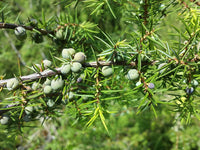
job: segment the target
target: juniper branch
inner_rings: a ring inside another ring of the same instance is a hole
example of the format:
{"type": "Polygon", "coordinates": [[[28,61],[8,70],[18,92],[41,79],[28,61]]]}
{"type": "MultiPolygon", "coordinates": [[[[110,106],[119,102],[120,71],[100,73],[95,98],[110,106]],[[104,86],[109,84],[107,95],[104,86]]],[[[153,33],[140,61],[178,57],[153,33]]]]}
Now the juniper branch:
{"type": "MultiPolygon", "coordinates": [[[[25,81],[32,81],[42,78],[53,76],[60,73],[61,71],[61,66],[60,68],[56,68],[53,70],[45,70],[41,72],[37,73],[35,73],[28,75],[20,77],[19,78],[22,82],[25,81]]],[[[113,64],[118,65],[124,65],[128,66],[128,65],[132,66],[136,66],[138,64],[135,62],[126,63],[124,62],[118,62],[114,63],[110,61],[99,61],[97,62],[91,62],[83,64],[83,67],[92,67],[105,66],[109,66],[113,64]]],[[[10,79],[0,80],[0,87],[5,87],[6,83],[10,80],[14,78],[12,78],[10,79]]],[[[155,61],[151,62],[145,62],[142,64],[147,65],[149,64],[150,65],[155,63],[155,61]]]]}

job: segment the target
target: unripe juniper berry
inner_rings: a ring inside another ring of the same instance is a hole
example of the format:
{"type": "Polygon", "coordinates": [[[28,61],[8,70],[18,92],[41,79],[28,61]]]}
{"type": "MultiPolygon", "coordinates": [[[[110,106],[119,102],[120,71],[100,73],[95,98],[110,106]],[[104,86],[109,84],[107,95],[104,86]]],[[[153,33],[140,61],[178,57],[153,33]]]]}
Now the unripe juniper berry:
{"type": "Polygon", "coordinates": [[[55,104],[55,102],[51,99],[50,98],[47,102],[47,106],[49,107],[53,107],[55,104]]]}
{"type": "Polygon", "coordinates": [[[136,86],[140,86],[138,85],[142,84],[139,80],[136,84],[136,86]]]}
{"type": "Polygon", "coordinates": [[[82,67],[81,63],[77,62],[73,62],[71,66],[71,71],[76,73],[79,72],[79,71],[82,67]]]}
{"type": "Polygon", "coordinates": [[[194,80],[191,81],[191,84],[194,86],[198,86],[198,81],[194,79],[194,80]]]}
{"type": "Polygon", "coordinates": [[[32,89],[35,90],[36,90],[41,87],[41,84],[37,82],[34,82],[32,85],[32,89]]]}
{"type": "MultiPolygon", "coordinates": [[[[161,63],[160,65],[159,63],[158,69],[159,69],[163,67],[168,64],[166,63],[161,63]]],[[[162,69],[158,72],[163,73],[166,69],[165,67],[164,69],[162,69]]]]}
{"type": "Polygon", "coordinates": [[[63,29],[58,29],[60,30],[56,31],[56,38],[60,40],[63,40],[64,38],[64,33],[63,29]]]}
{"type": "Polygon", "coordinates": [[[73,54],[74,56],[75,50],[72,48],[64,48],[62,51],[62,57],[66,59],[70,59],[68,58],[72,57],[73,54]]]}
{"type": "Polygon", "coordinates": [[[51,80],[50,80],[47,78],[45,82],[44,81],[43,85],[51,85],[51,80]]]}
{"type": "Polygon", "coordinates": [[[79,52],[75,54],[74,57],[74,61],[81,63],[83,63],[86,59],[86,57],[84,53],[83,52],[79,52]]]}
{"type": "Polygon", "coordinates": [[[67,95],[68,95],[68,99],[70,100],[73,99],[74,95],[74,93],[70,91],[67,95]]]}
{"type": "Polygon", "coordinates": [[[46,94],[50,94],[52,91],[52,87],[50,85],[46,85],[44,88],[44,93],[46,94]]]}
{"type": "Polygon", "coordinates": [[[51,66],[52,62],[46,59],[47,60],[43,60],[44,68],[46,69],[51,66]]]}
{"type": "Polygon", "coordinates": [[[105,76],[109,76],[113,74],[113,69],[112,68],[108,66],[104,66],[102,69],[102,74],[105,76]]]}
{"type": "Polygon", "coordinates": [[[56,78],[58,79],[53,79],[51,82],[51,87],[53,90],[57,90],[62,88],[64,85],[64,80],[63,82],[62,78],[56,78]]]}
{"type": "Polygon", "coordinates": [[[61,69],[61,73],[65,75],[69,73],[71,69],[71,68],[70,64],[65,64],[63,65],[62,65],[61,69]]]}
{"type": "Polygon", "coordinates": [[[28,106],[24,108],[26,109],[25,110],[26,114],[28,114],[28,115],[32,113],[33,111],[33,106],[28,106]]]}
{"type": "Polygon", "coordinates": [[[0,119],[0,123],[3,125],[7,124],[9,120],[9,117],[8,116],[4,116],[0,119]]]}
{"type": "Polygon", "coordinates": [[[21,40],[21,41],[26,39],[27,37],[26,31],[23,27],[19,26],[20,27],[16,27],[15,30],[15,34],[17,38],[17,39],[21,40]]]}
{"type": "Polygon", "coordinates": [[[131,69],[128,71],[127,78],[130,80],[134,80],[138,79],[139,75],[138,71],[135,69],[131,69]]]}
{"type": "Polygon", "coordinates": [[[11,91],[12,90],[16,89],[18,87],[19,83],[18,79],[15,78],[13,79],[8,80],[7,85],[7,89],[11,91]]]}

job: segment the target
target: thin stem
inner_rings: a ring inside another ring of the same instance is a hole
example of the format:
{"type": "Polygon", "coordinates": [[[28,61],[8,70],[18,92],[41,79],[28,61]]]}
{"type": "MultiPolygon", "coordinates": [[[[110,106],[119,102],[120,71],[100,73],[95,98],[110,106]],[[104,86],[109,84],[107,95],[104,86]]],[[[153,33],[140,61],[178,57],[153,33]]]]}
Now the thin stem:
{"type": "Polygon", "coordinates": [[[96,81],[96,97],[97,103],[100,103],[100,99],[101,91],[100,93],[101,90],[100,85],[99,81],[100,83],[99,72],[97,67],[96,81]]]}
{"type": "Polygon", "coordinates": [[[48,31],[43,29],[35,28],[31,26],[20,25],[7,23],[0,22],[0,28],[10,29],[14,29],[19,26],[20,26],[26,29],[26,30],[30,30],[31,31],[36,30],[40,32],[41,34],[46,35],[50,34],[54,35],[55,31],[48,31]]]}
{"type": "Polygon", "coordinates": [[[189,10],[190,10],[190,7],[182,0],[180,0],[181,4],[183,4],[185,7],[186,8],[189,10]]]}
{"type": "Polygon", "coordinates": [[[144,5],[144,25],[147,25],[148,21],[147,22],[148,14],[148,0],[145,0],[144,5]]]}
{"type": "Polygon", "coordinates": [[[196,0],[190,0],[190,1],[195,3],[196,5],[200,6],[200,2],[196,2],[196,0]]]}
{"type": "Polygon", "coordinates": [[[79,107],[78,106],[77,102],[74,100],[74,103],[79,115],[80,116],[81,116],[81,112],[79,107]]]}

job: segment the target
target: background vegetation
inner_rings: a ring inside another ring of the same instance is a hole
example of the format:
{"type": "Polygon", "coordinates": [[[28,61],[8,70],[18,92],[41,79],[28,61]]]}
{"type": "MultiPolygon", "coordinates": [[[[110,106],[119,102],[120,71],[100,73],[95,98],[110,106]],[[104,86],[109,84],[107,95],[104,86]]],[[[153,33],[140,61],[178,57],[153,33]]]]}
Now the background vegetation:
{"type": "MultiPolygon", "coordinates": [[[[12,29],[2,29],[0,33],[0,73],[2,80],[34,73],[30,68],[34,64],[41,63],[45,58],[53,61],[53,67],[60,67],[60,60],[62,49],[72,47],[77,51],[83,51],[87,57],[87,62],[92,62],[98,60],[118,62],[116,55],[120,55],[120,65],[113,64],[114,74],[110,77],[103,77],[99,68],[88,67],[80,73],[66,77],[66,80],[72,79],[64,86],[68,91],[72,90],[75,94],[74,101],[70,102],[63,101],[65,96],[61,90],[60,97],[52,95],[56,102],[56,106],[50,108],[43,104],[48,96],[41,97],[42,88],[32,91],[27,97],[33,96],[26,105],[18,107],[6,113],[11,117],[9,125],[0,125],[0,149],[108,149],[152,149],[156,150],[165,149],[183,149],[187,150],[200,148],[199,104],[199,86],[195,87],[195,93],[189,94],[185,91],[193,79],[200,81],[199,68],[199,2],[176,0],[164,0],[160,1],[154,0],[105,0],[101,1],[93,0],[74,1],[70,0],[51,1],[47,0],[11,0],[7,1],[0,1],[1,22],[30,26],[30,18],[38,19],[38,27],[50,31],[57,31],[60,24],[65,30],[65,39],[59,40],[53,35],[43,35],[43,43],[36,43],[32,37],[35,31],[27,31],[28,36],[25,41],[18,41],[12,29]],[[128,81],[125,76],[130,68],[135,68],[141,72],[139,80],[144,83],[139,87],[134,86],[137,81],[128,81]],[[31,105],[39,109],[31,116],[31,120],[26,121],[24,107],[31,105]],[[90,126],[90,121],[98,107],[103,113],[105,121],[99,116],[90,126]],[[167,63],[167,69],[163,74],[159,74],[158,65],[163,62],[167,63]],[[145,83],[155,83],[155,88],[151,90],[145,89],[145,83]],[[86,74],[81,84],[75,81],[82,73],[86,74]],[[135,66],[126,65],[121,62],[137,62],[135,66]],[[100,86],[95,78],[95,74],[99,75],[100,86]],[[88,101],[83,100],[83,95],[89,95],[88,101]],[[102,94],[97,97],[99,88],[102,94]],[[77,105],[83,114],[78,110],[77,105]],[[99,98],[100,103],[96,103],[99,98]]],[[[23,104],[21,89],[17,91],[9,92],[4,88],[0,94],[2,108],[14,101],[18,101],[23,104]]],[[[33,81],[24,84],[31,86],[33,81]]],[[[42,83],[43,79],[38,81],[42,83]]]]}

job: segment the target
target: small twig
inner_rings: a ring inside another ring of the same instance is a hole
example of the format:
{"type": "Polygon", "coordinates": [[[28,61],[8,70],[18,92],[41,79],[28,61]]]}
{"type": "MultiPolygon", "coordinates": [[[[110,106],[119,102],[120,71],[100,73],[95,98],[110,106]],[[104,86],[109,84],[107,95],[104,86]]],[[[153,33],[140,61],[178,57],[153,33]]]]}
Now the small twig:
{"type": "Polygon", "coordinates": [[[66,23],[62,25],[60,25],[54,30],[57,31],[60,29],[64,29],[63,28],[71,26],[75,27],[79,26],[79,24],[71,23],[66,23]]]}
{"type": "MultiPolygon", "coordinates": [[[[96,97],[97,103],[100,103],[100,99],[101,91],[100,93],[101,90],[100,85],[99,81],[100,82],[99,74],[95,74],[97,75],[96,78],[96,97]]],[[[98,69],[98,68],[97,67],[97,69],[98,69]]]]}
{"type": "Polygon", "coordinates": [[[190,7],[182,0],[180,0],[181,4],[183,4],[185,7],[186,8],[189,10],[190,10],[190,7]]]}
{"type": "Polygon", "coordinates": [[[155,31],[153,28],[152,31],[148,32],[147,30],[146,33],[140,40],[140,42],[143,42],[148,36],[152,35],[155,31]]]}
{"type": "Polygon", "coordinates": [[[128,3],[136,9],[137,9],[137,6],[132,2],[128,1],[127,3],[128,3]]]}
{"type": "Polygon", "coordinates": [[[144,7],[144,15],[143,13],[144,17],[143,16],[144,19],[144,25],[147,25],[148,21],[147,22],[148,14],[148,0],[145,0],[144,4],[145,2],[144,7]]]}
{"type": "Polygon", "coordinates": [[[194,38],[196,34],[194,32],[192,35],[191,33],[189,40],[188,38],[187,44],[185,48],[185,52],[183,53],[182,57],[186,57],[185,56],[190,49],[188,49],[189,43],[190,45],[193,38],[194,38]]]}
{"type": "Polygon", "coordinates": [[[7,23],[0,22],[0,28],[10,29],[14,29],[19,26],[21,26],[27,30],[34,31],[32,30],[36,30],[40,32],[41,34],[46,35],[50,34],[54,35],[55,33],[55,31],[48,31],[43,29],[35,28],[31,26],[20,25],[7,23]]]}
{"type": "Polygon", "coordinates": [[[193,4],[197,4],[196,5],[200,6],[200,2],[196,2],[196,0],[191,0],[190,1],[195,3],[193,4]]]}
{"type": "Polygon", "coordinates": [[[79,107],[78,106],[77,102],[74,100],[74,103],[79,115],[80,116],[81,116],[81,112],[79,107]]]}

